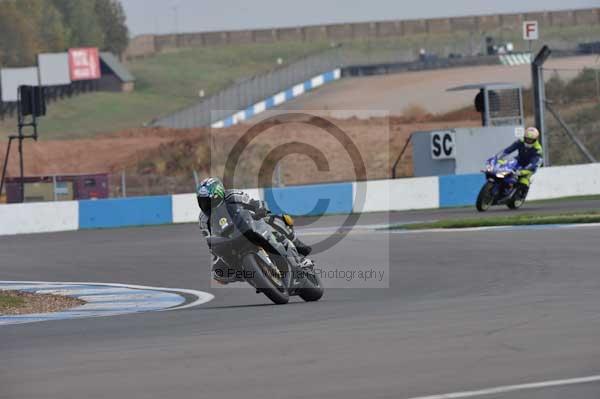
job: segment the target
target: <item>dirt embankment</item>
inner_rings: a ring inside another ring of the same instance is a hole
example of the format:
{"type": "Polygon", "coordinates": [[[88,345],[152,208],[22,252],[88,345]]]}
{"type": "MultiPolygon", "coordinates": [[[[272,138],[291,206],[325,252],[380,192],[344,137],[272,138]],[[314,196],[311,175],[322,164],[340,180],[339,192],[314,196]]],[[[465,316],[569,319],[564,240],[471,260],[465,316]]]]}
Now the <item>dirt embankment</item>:
{"type": "MultiPolygon", "coordinates": [[[[213,130],[203,128],[181,130],[157,128],[132,129],[93,139],[58,141],[25,142],[25,175],[45,175],[75,173],[119,172],[125,170],[131,175],[162,177],[173,179],[180,177],[188,182],[194,169],[201,175],[212,174],[222,175],[226,161],[234,145],[247,132],[249,125],[239,125],[232,128],[213,130]]],[[[300,154],[290,154],[283,159],[281,169],[284,184],[301,184],[317,182],[352,180],[356,178],[353,162],[344,146],[320,127],[310,123],[294,123],[269,128],[265,133],[253,140],[241,155],[236,170],[236,185],[248,187],[258,185],[260,167],[268,171],[270,166],[274,166],[273,159],[267,159],[270,152],[277,147],[283,146],[288,151],[291,143],[307,144],[314,147],[307,150],[305,146],[300,146],[300,154]],[[311,157],[317,149],[321,151],[328,164],[325,170],[318,170],[311,157]]],[[[356,147],[366,168],[368,179],[386,178],[390,176],[391,166],[412,132],[461,126],[477,125],[478,115],[467,111],[451,114],[443,121],[416,108],[411,114],[401,118],[329,119],[346,133],[356,147]]],[[[400,175],[412,175],[412,153],[409,148],[399,170],[400,175]]],[[[9,163],[9,176],[16,176],[18,172],[18,159],[15,145],[9,163]]],[[[171,183],[165,192],[178,192],[178,185],[171,183]]],[[[6,146],[6,142],[0,144],[0,151],[4,154],[6,146]]],[[[188,183],[180,191],[189,191],[188,183]]]]}

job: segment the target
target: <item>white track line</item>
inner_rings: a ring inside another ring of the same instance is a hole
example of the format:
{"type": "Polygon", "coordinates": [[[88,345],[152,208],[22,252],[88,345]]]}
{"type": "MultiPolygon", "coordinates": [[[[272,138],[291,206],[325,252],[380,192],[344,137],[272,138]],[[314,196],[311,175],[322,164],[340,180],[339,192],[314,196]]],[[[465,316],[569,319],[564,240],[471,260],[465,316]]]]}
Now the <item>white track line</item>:
{"type": "MultiPolygon", "coordinates": [[[[416,230],[410,230],[401,228],[388,230],[389,227],[400,227],[420,223],[430,223],[428,222],[408,222],[404,223],[387,225],[382,224],[374,225],[363,225],[355,226],[348,231],[343,232],[353,235],[360,234],[371,234],[375,233],[384,234],[412,234],[435,233],[461,233],[491,231],[506,231],[529,230],[545,230],[568,229],[595,228],[600,227],[600,223],[562,224],[532,225],[485,226],[483,227],[457,228],[440,228],[416,230]]],[[[337,233],[338,227],[321,227],[317,228],[296,229],[299,236],[325,236],[337,233]]]]}
{"type": "Polygon", "coordinates": [[[479,390],[452,393],[410,398],[413,399],[458,399],[475,397],[496,394],[518,391],[557,387],[595,382],[600,382],[600,374],[586,377],[540,382],[514,385],[503,386],[479,390]]]}

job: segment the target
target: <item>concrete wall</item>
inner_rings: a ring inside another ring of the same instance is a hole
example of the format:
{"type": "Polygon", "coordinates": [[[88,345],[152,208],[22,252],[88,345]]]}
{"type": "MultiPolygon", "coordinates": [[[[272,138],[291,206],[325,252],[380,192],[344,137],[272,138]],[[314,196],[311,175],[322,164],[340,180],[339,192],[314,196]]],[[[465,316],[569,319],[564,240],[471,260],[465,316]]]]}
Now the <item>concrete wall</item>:
{"type": "Polygon", "coordinates": [[[453,132],[456,138],[455,147],[455,159],[433,160],[431,153],[431,132],[415,132],[413,138],[413,163],[414,175],[418,177],[427,176],[437,176],[453,174],[466,174],[479,172],[487,159],[507,147],[516,140],[515,131],[515,126],[504,126],[500,127],[482,127],[450,129],[444,131],[453,132]]]}
{"type": "Polygon", "coordinates": [[[534,176],[531,190],[529,196],[530,200],[557,198],[575,196],[594,195],[600,192],[600,164],[589,164],[585,165],[578,165],[558,167],[541,168],[538,173],[534,176]]]}
{"type": "Polygon", "coordinates": [[[356,213],[369,212],[374,212],[397,211],[411,209],[429,209],[439,207],[438,177],[430,177],[428,178],[413,178],[390,180],[383,180],[355,183],[353,211],[356,213]],[[364,203],[360,202],[364,195],[365,199],[364,203]]]}
{"type": "Polygon", "coordinates": [[[600,23],[600,8],[578,10],[533,12],[520,14],[509,14],[457,17],[453,18],[354,23],[285,28],[233,31],[189,33],[165,35],[145,35],[134,38],[125,52],[126,57],[135,58],[178,47],[196,47],[254,43],[266,43],[288,41],[344,41],[350,39],[364,39],[378,37],[399,37],[417,34],[442,34],[468,32],[489,32],[500,29],[521,29],[522,20],[537,19],[540,23],[541,28],[559,26],[592,25],[600,23]]]}
{"type": "Polygon", "coordinates": [[[0,236],[7,235],[42,233],[64,231],[73,231],[79,229],[79,222],[78,218],[79,206],[78,202],[72,201],[67,202],[39,203],[14,204],[0,205],[0,236]]]}

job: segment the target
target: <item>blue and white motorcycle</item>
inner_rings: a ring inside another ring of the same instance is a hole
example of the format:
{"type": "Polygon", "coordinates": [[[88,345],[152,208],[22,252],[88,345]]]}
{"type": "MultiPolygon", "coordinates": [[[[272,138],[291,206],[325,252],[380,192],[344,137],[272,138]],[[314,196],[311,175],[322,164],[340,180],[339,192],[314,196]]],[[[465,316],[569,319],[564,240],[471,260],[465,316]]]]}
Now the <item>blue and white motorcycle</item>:
{"type": "Polygon", "coordinates": [[[500,205],[505,205],[510,209],[517,209],[522,207],[525,202],[528,192],[528,187],[518,184],[518,164],[516,160],[499,159],[495,157],[488,160],[487,165],[482,171],[486,176],[487,181],[483,186],[477,198],[476,205],[477,210],[481,212],[487,211],[491,206],[500,205]]]}

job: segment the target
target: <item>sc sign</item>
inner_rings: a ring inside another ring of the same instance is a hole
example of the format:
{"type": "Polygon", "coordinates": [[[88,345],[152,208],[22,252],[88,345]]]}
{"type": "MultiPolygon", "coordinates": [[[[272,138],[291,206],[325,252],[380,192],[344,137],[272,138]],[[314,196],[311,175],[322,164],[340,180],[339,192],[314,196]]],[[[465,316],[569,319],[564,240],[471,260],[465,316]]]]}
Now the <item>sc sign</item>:
{"type": "Polygon", "coordinates": [[[454,159],[455,157],[455,133],[451,132],[431,132],[431,152],[433,160],[454,159]]]}

